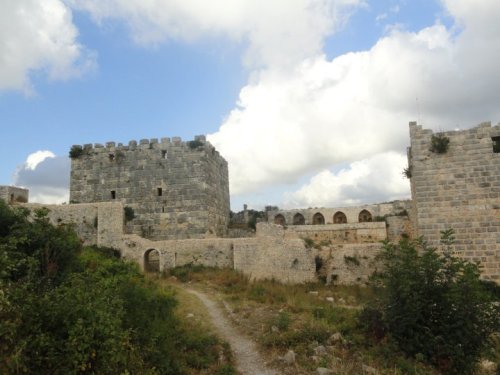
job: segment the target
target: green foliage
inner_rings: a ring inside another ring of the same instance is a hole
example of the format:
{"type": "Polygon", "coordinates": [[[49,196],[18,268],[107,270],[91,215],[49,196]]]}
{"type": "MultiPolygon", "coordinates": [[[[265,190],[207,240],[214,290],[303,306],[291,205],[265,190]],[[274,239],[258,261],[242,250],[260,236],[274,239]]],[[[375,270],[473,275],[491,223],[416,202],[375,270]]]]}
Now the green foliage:
{"type": "Polygon", "coordinates": [[[80,157],[80,156],[84,154],[84,152],[83,148],[79,145],[73,145],[70,150],[69,152],[69,156],[71,159],[75,159],[80,157]]]}
{"type": "Polygon", "coordinates": [[[304,243],[307,249],[308,248],[312,248],[314,245],[315,244],[313,239],[306,237],[308,238],[303,238],[304,243]]]}
{"type": "Polygon", "coordinates": [[[431,138],[431,144],[430,151],[434,152],[435,153],[446,153],[449,147],[449,145],[450,139],[443,134],[441,133],[436,133],[438,134],[433,134],[431,138]]]}
{"type": "Polygon", "coordinates": [[[124,209],[124,217],[126,222],[128,222],[134,219],[135,217],[135,213],[132,207],[128,206],[125,206],[124,209]]]}
{"type": "Polygon", "coordinates": [[[187,142],[189,148],[193,150],[199,149],[199,148],[203,147],[204,143],[198,140],[195,140],[187,142]]]}
{"type": "Polygon", "coordinates": [[[53,226],[48,222],[46,209],[35,211],[33,220],[28,220],[26,211],[11,209],[0,201],[0,317],[0,373],[67,374],[85,373],[108,374],[183,374],[189,372],[189,368],[207,368],[217,363],[218,354],[217,341],[211,334],[185,331],[173,312],[177,302],[171,293],[144,278],[137,265],[119,260],[117,250],[106,248],[81,248],[81,243],[70,226],[53,226]]]}
{"type": "Polygon", "coordinates": [[[379,301],[382,318],[373,311],[361,314],[361,319],[371,319],[372,322],[363,322],[374,331],[385,327],[400,349],[410,356],[419,357],[432,364],[445,374],[469,374],[473,372],[482,351],[490,345],[490,335],[499,329],[499,305],[494,303],[495,298],[484,286],[479,277],[480,273],[477,265],[452,257],[449,250],[454,238],[452,230],[442,232],[444,249],[441,255],[422,241],[411,241],[404,239],[397,245],[385,242],[382,258],[386,269],[376,278],[376,284],[382,297],[379,301]]]}
{"type": "Polygon", "coordinates": [[[275,325],[280,331],[284,331],[288,329],[290,325],[291,321],[291,319],[290,314],[285,311],[281,311],[278,315],[273,321],[273,325],[275,325]]]}
{"type": "Polygon", "coordinates": [[[409,179],[412,177],[412,168],[413,167],[409,166],[405,168],[404,168],[403,172],[402,172],[405,177],[409,179]]]}

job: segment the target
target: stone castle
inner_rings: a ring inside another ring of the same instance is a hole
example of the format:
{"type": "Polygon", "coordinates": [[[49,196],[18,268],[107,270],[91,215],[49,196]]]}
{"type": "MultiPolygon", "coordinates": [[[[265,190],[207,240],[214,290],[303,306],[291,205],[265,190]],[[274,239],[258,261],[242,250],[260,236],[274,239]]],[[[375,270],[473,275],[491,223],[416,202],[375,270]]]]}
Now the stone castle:
{"type": "MultiPolygon", "coordinates": [[[[328,282],[347,284],[364,282],[378,266],[376,258],[383,240],[397,241],[402,236],[424,236],[432,246],[438,246],[440,230],[451,228],[456,232],[455,254],[469,260],[482,262],[484,278],[500,282],[500,125],[482,124],[472,129],[435,134],[414,123],[410,123],[409,165],[406,173],[411,182],[412,200],[351,207],[281,210],[275,207],[267,210],[267,222],[258,222],[255,233],[249,234],[229,228],[229,196],[227,163],[202,135],[189,142],[182,142],[180,138],[133,141],[126,145],[112,143],[74,146],[71,151],[72,163],[69,205],[43,205],[50,210],[49,217],[56,224],[73,223],[84,243],[118,248],[124,258],[138,262],[145,270],[162,271],[175,266],[190,264],[235,268],[254,278],[273,278],[286,282],[303,282],[323,278],[328,282]],[[446,151],[432,149],[435,137],[447,140],[446,151]]],[[[42,206],[28,203],[28,190],[12,187],[0,187],[0,199],[32,209],[42,206]]]]}

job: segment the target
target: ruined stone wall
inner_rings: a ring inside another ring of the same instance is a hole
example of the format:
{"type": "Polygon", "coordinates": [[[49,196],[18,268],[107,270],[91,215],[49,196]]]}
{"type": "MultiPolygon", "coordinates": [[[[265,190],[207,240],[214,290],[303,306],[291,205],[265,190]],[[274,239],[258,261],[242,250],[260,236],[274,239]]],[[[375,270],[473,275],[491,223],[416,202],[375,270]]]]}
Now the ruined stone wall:
{"type": "Polygon", "coordinates": [[[70,187],[70,202],[79,203],[108,202],[119,201],[135,210],[135,218],[127,223],[127,231],[150,239],[203,238],[207,235],[221,235],[225,234],[229,218],[229,196],[227,163],[202,135],[189,142],[182,142],[180,138],[162,138],[159,143],[157,139],[132,141],[125,145],[109,142],[104,146],[99,144],[82,146],[80,155],[72,158],[72,165],[70,187]]]}
{"type": "Polygon", "coordinates": [[[28,202],[29,194],[28,189],[18,187],[10,186],[0,186],[0,199],[4,200],[5,202],[9,204],[24,203],[28,202]]]}
{"type": "Polygon", "coordinates": [[[456,242],[452,249],[456,255],[471,261],[480,261],[483,267],[483,277],[500,282],[500,153],[493,151],[494,144],[500,135],[500,125],[492,126],[487,122],[469,130],[444,132],[443,135],[449,138],[449,150],[443,154],[430,151],[433,132],[414,123],[410,123],[410,131],[411,147],[408,154],[411,171],[411,189],[414,208],[413,213],[417,235],[423,236],[431,246],[439,246],[440,231],[450,228],[455,230],[456,242]]]}
{"type": "Polygon", "coordinates": [[[287,227],[287,231],[296,233],[299,237],[312,239],[315,243],[333,243],[337,244],[350,243],[368,243],[379,242],[387,239],[386,222],[365,222],[367,223],[343,224],[330,224],[309,226],[311,225],[291,226],[287,227]]]}
{"type": "Polygon", "coordinates": [[[301,225],[296,220],[302,216],[304,220],[303,225],[311,225],[315,224],[314,219],[315,215],[321,215],[324,219],[324,224],[332,224],[339,223],[333,219],[344,213],[346,219],[345,223],[360,223],[360,216],[363,217],[363,211],[367,211],[372,221],[391,215],[399,215],[404,214],[410,211],[412,206],[410,201],[395,201],[393,202],[376,204],[351,207],[323,208],[294,209],[290,210],[274,210],[268,211],[268,222],[281,224],[279,221],[282,216],[285,220],[284,225],[301,225]]]}
{"type": "MultiPolygon", "coordinates": [[[[50,222],[54,225],[73,225],[76,232],[85,245],[97,245],[98,213],[98,204],[82,204],[60,205],[52,205],[33,203],[22,204],[22,206],[30,210],[32,215],[36,209],[47,208],[49,212],[47,216],[50,222]]],[[[100,222],[103,223],[104,219],[100,222]]]]}

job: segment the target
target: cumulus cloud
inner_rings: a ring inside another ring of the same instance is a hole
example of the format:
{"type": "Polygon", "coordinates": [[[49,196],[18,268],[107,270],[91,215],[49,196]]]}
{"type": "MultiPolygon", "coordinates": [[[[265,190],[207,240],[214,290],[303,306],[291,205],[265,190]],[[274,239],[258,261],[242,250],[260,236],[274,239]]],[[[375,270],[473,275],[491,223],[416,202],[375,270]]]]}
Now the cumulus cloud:
{"type": "Polygon", "coordinates": [[[285,193],[284,207],[292,208],[320,206],[327,207],[358,205],[368,202],[380,202],[408,198],[409,184],[408,180],[401,174],[407,163],[406,156],[393,152],[385,152],[362,160],[353,162],[347,167],[335,173],[329,170],[324,170],[316,175],[305,185],[296,191],[285,193]]]}
{"type": "MultiPolygon", "coordinates": [[[[322,171],[310,184],[319,184],[330,176],[324,170],[340,163],[353,163],[384,152],[393,151],[402,154],[409,143],[408,121],[419,120],[424,126],[438,130],[473,126],[484,120],[498,120],[500,116],[499,98],[500,82],[497,65],[500,58],[500,24],[496,21],[500,16],[500,3],[494,0],[484,0],[477,7],[468,0],[443,1],[443,4],[455,20],[455,26],[448,28],[438,22],[415,33],[395,26],[369,50],[342,55],[331,60],[320,54],[305,59],[293,69],[287,70],[269,68],[259,71],[248,85],[241,90],[238,104],[217,132],[210,135],[209,139],[229,161],[232,194],[242,194],[281,182],[296,183],[305,172],[322,171]]],[[[342,195],[344,200],[372,202],[378,199],[386,200],[395,195],[388,188],[384,194],[363,195],[366,190],[348,189],[342,195]]],[[[298,195],[289,194],[288,199],[298,204],[315,205],[303,194],[315,190],[309,186],[298,195]]],[[[385,165],[385,160],[376,158],[369,165],[379,170],[385,165]]],[[[343,173],[335,178],[349,178],[350,174],[343,173]]],[[[317,204],[329,200],[318,196],[317,204]]]]}
{"type": "Polygon", "coordinates": [[[49,204],[66,202],[69,198],[69,186],[70,160],[66,157],[55,156],[51,151],[38,151],[28,156],[26,162],[19,166],[13,177],[14,185],[28,188],[30,192],[30,202],[43,203],[49,204]]]}
{"type": "Polygon", "coordinates": [[[352,9],[362,4],[363,0],[276,0],[270,1],[256,0],[164,0],[154,1],[132,0],[66,0],[72,8],[88,12],[99,24],[111,19],[123,20],[130,28],[132,37],[137,43],[145,45],[158,44],[167,40],[187,41],[208,37],[223,37],[233,41],[249,43],[245,59],[248,66],[284,66],[299,61],[320,51],[325,37],[345,21],[352,9]]]}
{"type": "Polygon", "coordinates": [[[59,0],[2,0],[0,7],[0,90],[20,90],[26,93],[32,93],[33,89],[29,73],[40,70],[46,72],[49,78],[54,80],[65,79],[76,76],[93,67],[95,62],[94,56],[77,42],[78,31],[72,22],[71,10],[59,0]]]}

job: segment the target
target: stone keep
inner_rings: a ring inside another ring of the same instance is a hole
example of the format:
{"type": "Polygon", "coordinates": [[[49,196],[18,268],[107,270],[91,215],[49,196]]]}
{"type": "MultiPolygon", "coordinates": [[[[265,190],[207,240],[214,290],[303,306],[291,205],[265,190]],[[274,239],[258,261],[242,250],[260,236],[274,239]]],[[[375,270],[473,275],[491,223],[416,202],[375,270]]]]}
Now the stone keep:
{"type": "Polygon", "coordinates": [[[411,146],[408,151],[409,166],[411,174],[412,210],[412,220],[415,224],[417,235],[422,236],[434,247],[439,247],[440,231],[450,228],[454,229],[456,240],[453,250],[456,255],[468,260],[481,262],[483,278],[500,282],[500,125],[492,126],[489,122],[468,130],[440,133],[449,139],[449,148],[445,153],[431,152],[432,130],[424,129],[413,122],[410,125],[411,146]]]}
{"type": "Polygon", "coordinates": [[[156,139],[129,142],[128,146],[108,142],[104,146],[99,144],[72,147],[71,158],[70,203],[87,203],[121,201],[125,207],[131,207],[136,217],[126,223],[127,232],[154,240],[197,238],[224,235],[229,221],[229,195],[227,162],[203,136],[197,136],[194,141],[182,142],[180,138],[162,138],[160,142],[156,139]]]}

